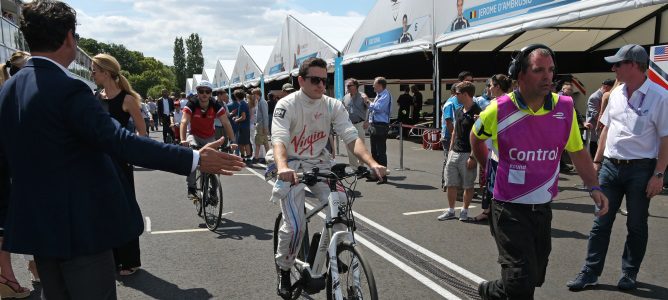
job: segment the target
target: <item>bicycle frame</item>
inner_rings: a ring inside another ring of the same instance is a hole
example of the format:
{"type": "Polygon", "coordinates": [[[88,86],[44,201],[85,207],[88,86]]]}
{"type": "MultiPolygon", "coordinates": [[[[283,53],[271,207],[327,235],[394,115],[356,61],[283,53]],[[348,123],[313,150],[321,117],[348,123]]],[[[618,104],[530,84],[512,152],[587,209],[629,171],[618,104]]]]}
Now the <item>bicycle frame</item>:
{"type": "MultiPolygon", "coordinates": [[[[332,292],[335,299],[339,300],[343,299],[339,280],[337,251],[337,247],[340,242],[348,240],[355,243],[353,234],[349,231],[349,227],[342,228],[335,225],[344,225],[341,221],[333,220],[332,216],[337,216],[333,219],[338,219],[341,202],[339,198],[339,193],[334,187],[334,191],[330,191],[327,202],[321,203],[316,207],[309,211],[305,217],[307,224],[313,216],[317,214],[327,206],[330,205],[330,216],[325,218],[325,225],[321,231],[321,234],[312,267],[308,262],[301,261],[298,259],[295,260],[295,266],[303,275],[306,270],[312,279],[322,279],[329,270],[332,283],[332,292]],[[329,255],[329,268],[325,269],[327,255],[329,255]]],[[[360,282],[360,277],[358,263],[354,261],[353,266],[353,279],[357,286],[360,282]]],[[[301,245],[307,247],[310,245],[301,245]]]]}

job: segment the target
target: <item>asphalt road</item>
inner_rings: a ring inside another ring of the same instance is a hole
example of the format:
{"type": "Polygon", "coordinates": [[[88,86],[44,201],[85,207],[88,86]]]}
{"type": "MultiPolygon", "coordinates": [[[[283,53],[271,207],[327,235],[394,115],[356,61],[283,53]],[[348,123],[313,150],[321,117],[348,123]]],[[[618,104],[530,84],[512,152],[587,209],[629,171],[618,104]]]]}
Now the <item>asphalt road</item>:
{"type": "MultiPolygon", "coordinates": [[[[274,291],[276,281],[272,252],[273,224],[280,207],[268,202],[271,185],[255,174],[264,170],[260,167],[246,169],[234,176],[222,177],[224,192],[224,220],[217,232],[207,231],[202,219],[196,216],[192,203],[186,199],[185,177],[159,171],[137,168],[135,174],[137,197],[146,221],[146,232],[140,237],[143,268],[134,275],[118,279],[118,294],[120,299],[279,299],[274,291]]],[[[378,185],[361,180],[357,187],[362,196],[354,203],[363,253],[372,266],[381,299],[476,299],[470,296],[476,281],[496,279],[500,274],[496,248],[486,223],[480,224],[466,223],[455,220],[439,222],[436,218],[446,206],[445,194],[439,190],[442,152],[424,150],[415,142],[404,142],[404,171],[393,170],[399,167],[399,140],[388,140],[388,158],[392,172],[387,185],[378,185]]],[[[577,273],[585,257],[587,238],[593,220],[593,206],[586,192],[574,187],[582,182],[575,174],[562,174],[559,185],[561,192],[553,204],[552,249],[546,283],[536,291],[536,299],[668,299],[668,239],[668,198],[665,194],[652,199],[649,222],[650,236],[644,263],[638,276],[639,290],[627,293],[616,290],[626,230],[624,225],[626,217],[619,215],[612,236],[605,269],[598,287],[577,293],[568,291],[564,284],[577,273]]],[[[19,281],[25,285],[29,282],[23,257],[14,256],[13,263],[19,281]]],[[[474,216],[481,212],[479,200],[474,199],[469,215],[474,216]]],[[[326,299],[323,292],[312,296],[313,299],[326,299]]],[[[39,284],[31,297],[38,300],[39,284]]],[[[346,163],[345,150],[338,160],[346,163]]],[[[152,138],[159,138],[160,133],[151,133],[152,138]]],[[[311,228],[320,226],[316,220],[311,228]]]]}

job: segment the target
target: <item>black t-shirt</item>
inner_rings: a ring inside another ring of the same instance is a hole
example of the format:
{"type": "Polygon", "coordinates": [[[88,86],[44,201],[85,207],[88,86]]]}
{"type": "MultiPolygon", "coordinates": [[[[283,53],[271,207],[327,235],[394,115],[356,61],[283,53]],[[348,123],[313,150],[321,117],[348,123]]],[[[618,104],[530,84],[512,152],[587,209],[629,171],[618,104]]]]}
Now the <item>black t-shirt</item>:
{"type": "Polygon", "coordinates": [[[464,112],[464,107],[457,109],[455,113],[455,121],[454,128],[456,136],[453,147],[453,151],[460,153],[467,152],[471,152],[471,148],[469,136],[473,126],[475,122],[474,116],[479,115],[482,111],[478,105],[474,103],[468,111],[464,112]]]}
{"type": "Polygon", "coordinates": [[[409,108],[413,101],[413,98],[408,94],[401,94],[398,99],[397,101],[399,105],[400,108],[409,108]]]}

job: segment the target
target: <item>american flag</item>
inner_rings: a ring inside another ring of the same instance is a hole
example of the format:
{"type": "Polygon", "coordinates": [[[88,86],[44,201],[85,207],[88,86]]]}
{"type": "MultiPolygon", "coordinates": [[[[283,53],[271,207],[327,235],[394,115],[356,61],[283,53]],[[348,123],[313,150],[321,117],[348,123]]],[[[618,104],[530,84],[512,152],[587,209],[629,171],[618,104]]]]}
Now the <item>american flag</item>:
{"type": "Polygon", "coordinates": [[[668,46],[663,46],[659,47],[656,47],[654,50],[654,60],[655,62],[664,61],[668,61],[668,46]]]}

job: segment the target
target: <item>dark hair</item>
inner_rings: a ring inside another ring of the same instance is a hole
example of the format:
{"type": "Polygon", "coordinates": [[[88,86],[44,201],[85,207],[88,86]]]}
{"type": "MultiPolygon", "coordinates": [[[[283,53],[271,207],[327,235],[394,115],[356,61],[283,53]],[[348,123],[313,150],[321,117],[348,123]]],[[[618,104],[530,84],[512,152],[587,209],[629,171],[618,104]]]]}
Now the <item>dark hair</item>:
{"type": "Polygon", "coordinates": [[[350,83],[356,87],[359,87],[359,83],[357,79],[354,78],[350,78],[346,80],[346,83],[350,83]]]}
{"type": "Polygon", "coordinates": [[[376,77],[374,80],[374,85],[376,82],[378,83],[385,89],[387,85],[387,80],[383,77],[376,77]]]}
{"type": "Polygon", "coordinates": [[[303,78],[307,76],[308,76],[308,69],[311,67],[317,67],[327,69],[327,64],[323,59],[314,57],[312,58],[307,59],[300,65],[298,75],[302,77],[303,78]]]}
{"type": "Polygon", "coordinates": [[[471,82],[467,81],[460,82],[462,83],[457,84],[456,88],[459,93],[463,93],[467,94],[471,97],[473,97],[475,94],[475,87],[471,82]]]}
{"type": "Polygon", "coordinates": [[[498,75],[494,75],[491,79],[493,85],[499,85],[499,87],[504,93],[508,93],[512,85],[512,80],[507,76],[503,74],[496,74],[498,75]]]}
{"type": "Polygon", "coordinates": [[[218,94],[221,95],[227,94],[227,91],[223,89],[222,89],[218,91],[218,94]]]}
{"type": "Polygon", "coordinates": [[[38,0],[23,5],[20,23],[20,28],[31,51],[42,52],[53,52],[59,49],[63,44],[70,30],[74,34],[76,30],[76,11],[64,2],[48,0],[38,0]]]}
{"type": "Polygon", "coordinates": [[[238,100],[243,100],[245,97],[246,93],[241,89],[236,89],[233,93],[235,99],[238,100]]]}
{"type": "Polygon", "coordinates": [[[187,95],[183,92],[181,92],[180,95],[181,98],[185,98],[186,96],[187,95]]]}
{"type": "Polygon", "coordinates": [[[458,80],[460,81],[464,81],[465,78],[471,76],[469,77],[473,77],[473,74],[469,71],[463,71],[458,74],[458,80]]]}
{"type": "Polygon", "coordinates": [[[402,21],[405,20],[407,21],[407,14],[404,14],[402,20],[402,21]]]}
{"type": "Polygon", "coordinates": [[[602,82],[602,85],[610,86],[610,87],[614,86],[615,82],[615,80],[611,79],[607,79],[602,82]]]}
{"type": "Polygon", "coordinates": [[[412,85],[410,88],[413,93],[419,93],[419,89],[417,85],[412,85]]]}

